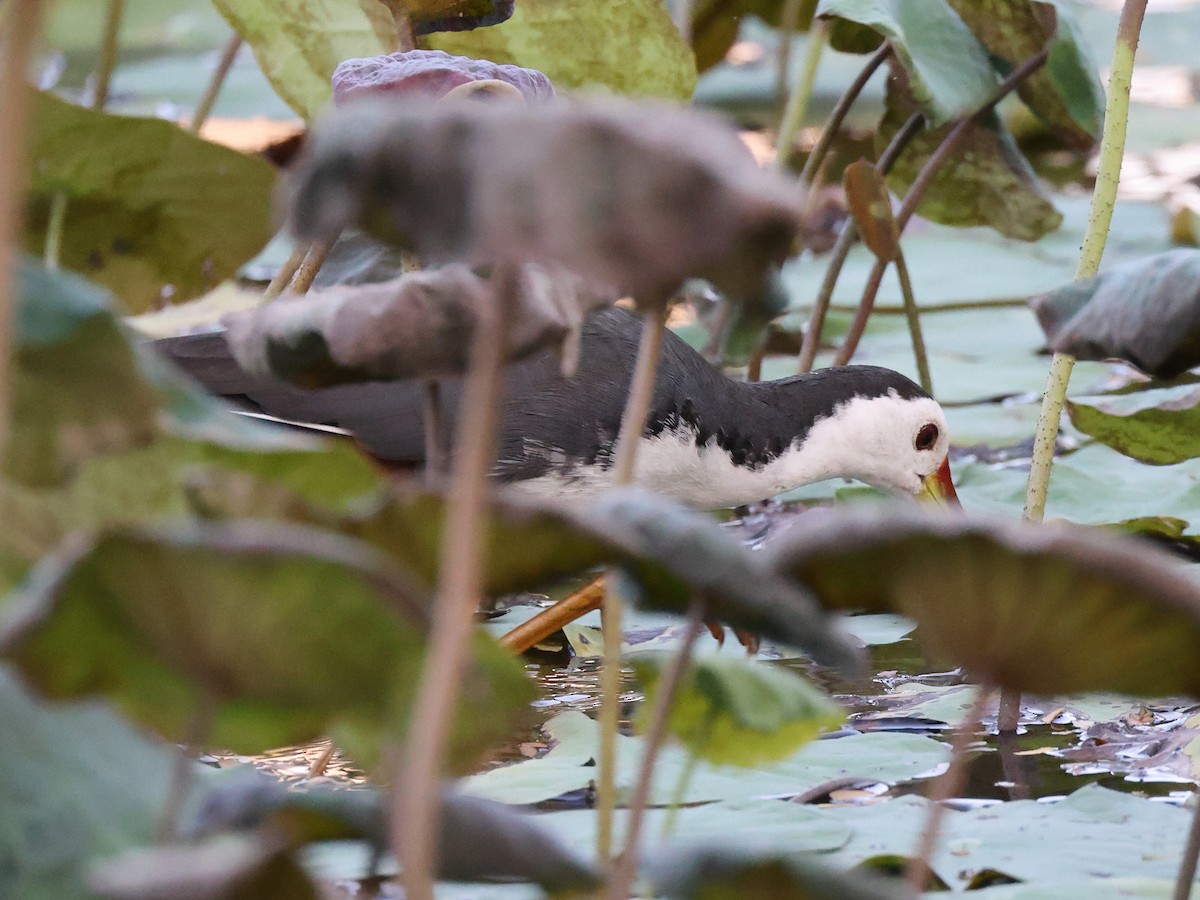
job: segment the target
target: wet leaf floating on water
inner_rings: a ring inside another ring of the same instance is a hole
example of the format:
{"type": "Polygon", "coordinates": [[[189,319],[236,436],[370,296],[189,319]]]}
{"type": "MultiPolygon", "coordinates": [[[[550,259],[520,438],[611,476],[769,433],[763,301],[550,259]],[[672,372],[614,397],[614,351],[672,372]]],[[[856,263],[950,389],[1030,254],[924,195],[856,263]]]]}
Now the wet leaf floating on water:
{"type": "Polygon", "coordinates": [[[478,28],[496,25],[509,19],[513,13],[515,0],[377,0],[396,16],[402,16],[408,20],[415,35],[422,35],[446,31],[468,31],[478,28]]]}
{"type": "Polygon", "coordinates": [[[774,856],[720,847],[714,844],[670,853],[648,860],[649,878],[659,895],[684,900],[737,900],[749,897],[770,897],[774,900],[910,900],[915,896],[893,882],[860,870],[846,872],[818,861],[815,854],[791,854],[774,856]]]}
{"type": "Polygon", "coordinates": [[[259,833],[220,836],[203,842],[136,849],[98,862],[88,875],[88,885],[95,896],[111,900],[161,900],[165,898],[187,898],[199,900],[320,900],[326,895],[312,880],[278,835],[259,833]]]}
{"type": "MultiPolygon", "coordinates": [[[[968,115],[985,104],[999,83],[984,48],[951,7],[942,0],[822,0],[817,7],[817,16],[844,20],[864,26],[891,40],[896,53],[909,77],[913,94],[935,126],[968,115]]],[[[861,52],[868,52],[874,47],[864,47],[861,52]]]]}
{"type": "Polygon", "coordinates": [[[1200,456],[1200,385],[1194,383],[1179,386],[1152,388],[1131,393],[1069,399],[1067,404],[1072,424],[1081,431],[1128,456],[1153,465],[1172,465],[1200,456]]]}
{"type": "MultiPolygon", "coordinates": [[[[938,171],[916,210],[921,216],[939,223],[956,226],[987,225],[1009,238],[1033,242],[1058,228],[1063,217],[1053,206],[1007,128],[993,112],[984,123],[968,125],[968,133],[957,151],[938,171]]],[[[949,123],[919,132],[900,155],[888,175],[888,186],[903,196],[923,166],[954,126],[949,123]]],[[[885,114],[876,133],[877,150],[883,148],[918,107],[901,80],[893,77],[888,83],[885,114]]]]}
{"type": "Polygon", "coordinates": [[[395,49],[396,37],[395,23],[384,5],[376,0],[214,0],[215,7],[252,48],[262,71],[281,98],[306,121],[312,121],[332,97],[330,78],[337,65],[345,59],[374,56],[395,49]]]}
{"type": "Polygon", "coordinates": [[[118,116],[76,106],[39,91],[36,95],[30,150],[31,196],[23,243],[32,252],[42,254],[52,197],[62,193],[69,200],[62,233],[61,264],[114,291],[129,311],[137,312],[199,296],[226,280],[265,246],[274,231],[271,208],[277,175],[268,162],[201,139],[175,124],[161,119],[118,116]]]}
{"type": "MultiPolygon", "coordinates": [[[[30,683],[52,698],[104,694],[134,719],[177,741],[182,737],[200,696],[216,703],[211,742],[249,753],[312,739],[343,723],[368,736],[392,729],[407,708],[421,663],[427,624],[424,595],[394,563],[367,546],[316,530],[258,523],[234,525],[193,525],[113,532],[43,558],[4,610],[0,628],[0,648],[30,683]]],[[[505,735],[530,699],[521,667],[498,653],[476,657],[489,674],[469,689],[456,734],[469,740],[456,745],[459,762],[505,735]]]]}
{"type": "MultiPolygon", "coordinates": [[[[716,656],[704,656],[693,659],[681,682],[668,719],[668,731],[700,758],[716,764],[754,766],[785,759],[823,731],[835,728],[845,719],[845,712],[816,686],[793,672],[760,662],[716,656]]],[[[641,730],[646,727],[661,670],[669,666],[673,655],[663,650],[632,654],[629,658],[648,696],[639,713],[641,730]]]]}
{"type": "Polygon", "coordinates": [[[1200,363],[1200,249],[1175,249],[1114,267],[1090,279],[1032,298],[1030,302],[1052,350],[1088,360],[1113,358],[1126,359],[1146,373],[1163,378],[1173,377],[1200,363]]]}
{"type": "Polygon", "coordinates": [[[1017,92],[1026,105],[1067,145],[1080,152],[1090,152],[1098,139],[1103,118],[1104,93],[1098,78],[1098,68],[1092,59],[1071,5],[1057,0],[1038,2],[1033,0],[947,0],[992,56],[1010,70],[1031,57],[1052,41],[1046,65],[1033,73],[1018,86],[1017,92]]]}
{"type": "MultiPolygon", "coordinates": [[[[383,283],[329,288],[299,297],[285,297],[267,306],[226,316],[226,340],[243,371],[279,378],[310,389],[351,382],[456,375],[466,371],[471,338],[480,313],[491,300],[492,285],[464,265],[449,265],[438,269],[413,272],[383,283]]],[[[611,304],[617,297],[590,290],[569,273],[525,265],[520,272],[517,302],[506,331],[506,362],[517,361],[547,346],[559,346],[593,308],[611,304]]]]}
{"type": "Polygon", "coordinates": [[[518,0],[512,18],[502,24],[465,33],[429,35],[422,40],[423,45],[457,55],[531,68],[544,73],[558,89],[605,87],[619,94],[662,97],[683,101],[690,99],[696,82],[696,62],[690,49],[680,35],[661,0],[607,0],[602,4],[589,0],[518,0]]]}
{"type": "Polygon", "coordinates": [[[871,611],[895,610],[918,621],[917,637],[930,651],[951,661],[985,683],[1045,695],[1105,690],[1145,697],[1176,695],[1200,696],[1200,587],[1176,559],[1145,542],[1099,530],[1063,525],[1033,525],[1002,519],[939,515],[924,510],[883,507],[826,511],[804,517],[768,552],[771,564],[806,584],[823,602],[835,608],[862,608],[871,611]]]}
{"type": "Polygon", "coordinates": [[[305,237],[323,238],[354,224],[367,224],[379,235],[412,247],[430,261],[561,265],[593,283],[613,286],[645,302],[662,303],[688,277],[705,277],[737,298],[760,292],[767,269],[785,258],[800,224],[801,189],[795,181],[759,168],[734,131],[722,121],[701,112],[654,103],[605,99],[566,105],[550,104],[517,108],[513,105],[399,104],[363,100],[329,116],[313,136],[310,155],[298,174],[292,216],[295,228],[305,237]]]}
{"type": "Polygon", "coordinates": [[[554,98],[555,92],[548,78],[539,71],[517,66],[497,64],[485,59],[476,59],[451,55],[444,52],[418,49],[384,56],[345,60],[333,71],[332,80],[334,101],[339,107],[357,98],[380,95],[397,99],[419,97],[435,99],[460,86],[483,80],[497,80],[512,85],[530,102],[547,101],[554,98]]]}

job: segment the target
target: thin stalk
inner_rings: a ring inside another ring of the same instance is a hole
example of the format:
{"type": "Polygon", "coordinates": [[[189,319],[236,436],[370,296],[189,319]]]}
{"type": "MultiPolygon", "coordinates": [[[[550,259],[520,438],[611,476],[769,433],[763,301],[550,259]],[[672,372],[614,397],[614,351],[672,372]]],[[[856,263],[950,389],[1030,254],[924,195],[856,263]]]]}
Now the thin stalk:
{"type": "Polygon", "coordinates": [[[393,3],[388,5],[392,12],[396,31],[396,47],[399,52],[407,52],[413,50],[416,46],[416,40],[410,18],[403,8],[403,4],[393,3]]]}
{"type": "Polygon", "coordinates": [[[610,884],[610,894],[613,900],[624,900],[629,897],[637,868],[641,831],[649,799],[655,764],[667,733],[667,725],[674,700],[690,661],[692,650],[703,626],[703,604],[695,597],[690,604],[682,643],[660,680],[651,713],[650,725],[643,741],[643,753],[630,805],[629,819],[626,830],[625,847],[610,884]]]}
{"type": "Polygon", "coordinates": [[[967,748],[982,717],[993,691],[988,686],[981,686],[970,708],[955,732],[951,746],[951,754],[947,770],[934,781],[929,798],[929,812],[915,853],[905,873],[906,886],[915,893],[922,893],[925,889],[931,871],[929,861],[936,847],[947,808],[946,801],[958,795],[964,787],[966,771],[965,762],[967,748]]]}
{"type": "Polygon", "coordinates": [[[775,89],[773,95],[776,99],[777,112],[782,116],[783,108],[786,103],[787,85],[794,39],[799,27],[799,20],[804,0],[785,0],[780,15],[780,23],[776,32],[778,41],[776,57],[775,89]]]}
{"type": "Polygon", "coordinates": [[[427,483],[431,486],[437,485],[445,475],[447,463],[443,437],[444,423],[441,406],[440,385],[437,379],[431,378],[424,382],[423,419],[425,454],[424,475],[427,483]]]}
{"type": "Polygon", "coordinates": [[[776,154],[774,164],[777,169],[786,169],[797,133],[803,121],[812,94],[820,58],[828,42],[830,25],[824,20],[818,18],[808,32],[808,47],[798,80],[789,97],[779,128],[776,141],[776,154]]]}
{"type": "MultiPolygon", "coordinates": [[[[955,154],[971,128],[982,121],[1002,99],[1014,90],[1021,82],[1045,63],[1050,49],[1045,47],[1009,73],[986,103],[970,116],[959,120],[927,160],[907,191],[896,216],[897,228],[902,233],[923,197],[946,162],[955,154]]],[[[888,263],[878,259],[869,276],[860,301],[858,312],[834,360],[834,365],[845,365],[852,359],[863,334],[888,263]]]]}
{"type": "Polygon", "coordinates": [[[328,745],[314,761],[311,765],[307,777],[310,780],[324,774],[333,757],[337,751],[337,746],[331,741],[328,745]]]}
{"type": "Polygon", "coordinates": [[[699,748],[706,743],[712,727],[712,718],[707,723],[708,733],[703,735],[691,751],[673,789],[667,812],[660,831],[660,838],[665,840],[673,833],[677,820],[679,811],[683,806],[687,791],[701,757],[699,748]]]}
{"type": "Polygon", "coordinates": [[[1015,733],[1019,723],[1021,694],[1006,688],[1001,690],[997,721],[997,726],[999,734],[1008,734],[1015,733]]]}
{"type": "Polygon", "coordinates": [[[928,394],[933,395],[933,389],[927,354],[920,323],[919,314],[907,266],[902,249],[898,247],[895,262],[903,299],[906,318],[910,334],[920,385],[928,394]]]}
{"type": "MultiPolygon", "coordinates": [[[[942,303],[921,310],[922,315],[983,309],[1024,308],[1028,306],[1028,298],[991,298],[977,301],[962,301],[942,303]]],[[[906,315],[907,311],[904,305],[874,306],[873,315],[906,315]]],[[[831,303],[828,311],[843,313],[855,313],[859,309],[858,304],[843,304],[831,303]]]]}
{"type": "Polygon", "coordinates": [[[890,42],[885,41],[877,51],[872,55],[843,95],[838,100],[805,163],[800,176],[802,181],[811,186],[834,138],[839,131],[852,105],[876,71],[891,55],[892,49],[890,42]]]}
{"type": "Polygon", "coordinates": [[[216,697],[207,693],[198,696],[185,729],[183,742],[174,761],[167,797],[156,831],[156,842],[160,844],[170,842],[178,836],[178,828],[181,816],[191,789],[196,764],[188,749],[201,747],[211,732],[219,704],[216,697]]]}
{"type": "Polygon", "coordinates": [[[1186,900],[1190,897],[1197,866],[1197,859],[1200,854],[1200,796],[1196,796],[1196,804],[1183,853],[1183,859],[1177,875],[1171,900],[1186,900]]]}
{"type": "Polygon", "coordinates": [[[447,509],[440,548],[438,590],[432,609],[432,625],[417,695],[405,743],[402,768],[393,775],[392,841],[403,863],[406,894],[412,900],[431,900],[433,893],[438,827],[441,805],[441,768],[465,669],[474,611],[481,595],[484,542],[484,512],[487,496],[487,478],[494,460],[504,343],[519,284],[518,272],[506,266],[495,273],[493,306],[481,308],[472,339],[471,364],[464,388],[447,509]]]}
{"type": "Polygon", "coordinates": [[[295,276],[306,256],[311,245],[304,243],[299,243],[294,248],[265,290],[261,302],[266,303],[282,294],[295,276]]]}
{"type": "Polygon", "coordinates": [[[336,240],[336,237],[330,239],[314,241],[309,245],[301,263],[297,269],[288,286],[288,292],[294,295],[302,295],[307,293],[328,256],[336,240]]]}
{"type": "Polygon", "coordinates": [[[100,111],[106,106],[109,95],[112,74],[115,68],[119,45],[119,33],[124,7],[124,0],[110,0],[102,38],[99,66],[96,74],[91,107],[100,111]]]}
{"type": "Polygon", "coordinates": [[[227,41],[212,77],[191,118],[189,129],[192,133],[199,134],[215,105],[217,99],[243,43],[243,38],[236,32],[227,41]]]}
{"type": "Polygon", "coordinates": [[[9,371],[12,342],[12,324],[15,302],[14,265],[16,251],[23,225],[24,195],[27,174],[26,143],[32,92],[25,81],[31,53],[37,42],[40,29],[40,0],[8,0],[0,67],[0,160],[5,161],[0,167],[0,455],[6,446],[9,433],[9,371]]]}
{"type": "MultiPolygon", "coordinates": [[[[798,362],[798,372],[802,374],[812,371],[832,296],[849,252],[857,238],[857,229],[852,219],[848,219],[832,250],[820,291],[814,302],[805,331],[798,362]]],[[[903,125],[877,160],[876,168],[884,177],[905,147],[923,126],[924,119],[920,113],[914,113],[903,125]]]]}
{"type": "MultiPolygon", "coordinates": [[[[613,822],[616,804],[615,776],[621,671],[622,605],[617,591],[613,589],[613,573],[609,572],[602,608],[603,661],[600,674],[601,706],[599,711],[600,741],[597,763],[597,856],[605,866],[611,860],[613,843],[613,822]]],[[[652,400],[656,373],[666,326],[667,310],[666,306],[645,316],[635,367],[616,445],[613,478],[614,485],[630,484],[634,476],[637,448],[644,429],[652,400]]]]}
{"type": "MultiPolygon", "coordinates": [[[[1115,203],[1127,131],[1129,96],[1135,56],[1147,0],[1126,0],[1120,19],[1112,59],[1097,174],[1076,280],[1088,278],[1097,272],[1105,245],[1115,203]]],[[[1074,360],[1070,355],[1056,353],[1052,360],[1035,437],[1023,518],[1037,523],[1043,519],[1054,452],[1063,406],[1074,360]]]]}
{"type": "Polygon", "coordinates": [[[53,271],[58,270],[60,266],[63,233],[68,202],[68,194],[64,191],[57,191],[52,195],[49,217],[47,226],[43,258],[46,269],[53,271]]]}

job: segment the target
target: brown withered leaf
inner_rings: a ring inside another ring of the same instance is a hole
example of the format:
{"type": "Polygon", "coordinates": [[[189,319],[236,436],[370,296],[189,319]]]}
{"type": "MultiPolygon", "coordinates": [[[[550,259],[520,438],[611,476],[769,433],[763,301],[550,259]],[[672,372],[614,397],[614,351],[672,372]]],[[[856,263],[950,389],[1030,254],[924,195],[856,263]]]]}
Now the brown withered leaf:
{"type": "MultiPolygon", "coordinates": [[[[956,153],[941,167],[916,211],[929,220],[952,226],[988,226],[1007,237],[1032,242],[1057,229],[1063,218],[1045,195],[1029,165],[1002,122],[993,114],[986,123],[969,125],[970,131],[956,153]]],[[[910,142],[889,173],[888,185],[899,194],[904,194],[930,156],[955,125],[950,123],[923,130],[910,142]]],[[[918,107],[894,66],[893,77],[888,80],[886,111],[876,134],[877,147],[883,148],[918,107]]]]}
{"type": "Polygon", "coordinates": [[[871,163],[860,159],[848,165],[843,176],[847,202],[862,241],[880,260],[891,262],[898,255],[900,234],[893,214],[890,195],[883,177],[871,163]]]}
{"type": "MultiPolygon", "coordinates": [[[[482,307],[492,295],[490,282],[463,265],[453,264],[440,269],[411,272],[383,283],[336,286],[300,297],[285,297],[260,308],[225,316],[226,339],[239,365],[248,372],[274,376],[309,389],[345,383],[457,374],[466,370],[471,337],[482,307]]],[[[508,325],[506,359],[518,360],[548,345],[567,343],[567,355],[577,354],[578,341],[570,341],[588,310],[611,303],[615,297],[584,290],[578,280],[566,273],[528,265],[521,270],[516,309],[508,325]]]]}
{"type": "Polygon", "coordinates": [[[294,228],[305,238],[324,238],[356,223],[435,262],[558,264],[595,283],[610,285],[652,305],[665,301],[687,277],[704,277],[736,299],[756,295],[768,270],[784,259],[801,224],[801,187],[786,176],[759,168],[732,128],[709,114],[650,101],[604,99],[517,108],[513,106],[379,103],[367,100],[335,112],[319,126],[297,175],[292,217],[294,228]]]}

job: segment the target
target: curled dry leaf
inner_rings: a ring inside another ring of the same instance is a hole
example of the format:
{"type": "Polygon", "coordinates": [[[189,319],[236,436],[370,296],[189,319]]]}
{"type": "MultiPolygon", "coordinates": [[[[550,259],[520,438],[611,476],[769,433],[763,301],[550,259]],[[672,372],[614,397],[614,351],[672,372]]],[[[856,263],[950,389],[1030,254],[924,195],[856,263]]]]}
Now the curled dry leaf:
{"type": "Polygon", "coordinates": [[[1168,379],[1200,363],[1200,249],[1176,249],[1111,268],[1097,276],[1033,298],[1029,301],[1052,349],[1081,359],[1096,360],[1110,358],[1126,359],[1146,373],[1168,379]]]}
{"type": "Polygon", "coordinates": [[[480,81],[500,81],[514,87],[530,102],[554,99],[555,92],[548,78],[539,71],[514,65],[497,64],[486,60],[452,55],[442,51],[415,49],[382,56],[344,60],[334,71],[332,78],[334,102],[340,106],[351,100],[380,95],[398,99],[418,97],[436,99],[461,86],[480,81]]]}
{"type": "Polygon", "coordinates": [[[862,240],[876,257],[885,261],[894,261],[899,251],[899,230],[893,214],[890,195],[883,177],[872,164],[860,159],[846,167],[844,180],[847,202],[862,240]]]}
{"type": "Polygon", "coordinates": [[[298,171],[292,216],[294,227],[305,238],[326,238],[351,224],[361,224],[433,261],[559,264],[596,283],[612,285],[646,302],[661,303],[688,277],[704,277],[736,298],[758,293],[768,268],[784,259],[800,226],[800,186],[782,174],[761,170],[731,127],[705,113],[656,103],[607,99],[569,105],[404,105],[364,101],[333,113],[315,132],[308,157],[298,171]]]}
{"type": "MultiPolygon", "coordinates": [[[[226,339],[240,368],[255,375],[270,375],[307,388],[325,387],[342,383],[458,374],[466,370],[472,333],[492,294],[490,282],[463,265],[450,265],[440,269],[412,272],[383,283],[334,287],[300,297],[286,297],[265,307],[226,316],[226,339]]],[[[519,360],[548,345],[561,345],[569,335],[576,333],[587,311],[616,299],[585,290],[578,280],[566,273],[529,265],[520,270],[517,307],[507,329],[507,361],[519,360]]]]}
{"type": "Polygon", "coordinates": [[[768,562],[804,583],[829,607],[899,612],[918,621],[918,638],[933,652],[951,660],[985,683],[1045,695],[1107,690],[1138,696],[1200,695],[1200,587],[1173,557],[1138,539],[1106,531],[1066,525],[1036,525],[1008,520],[940,514],[929,509],[882,507],[823,511],[803,517],[768,553],[768,562]]]}

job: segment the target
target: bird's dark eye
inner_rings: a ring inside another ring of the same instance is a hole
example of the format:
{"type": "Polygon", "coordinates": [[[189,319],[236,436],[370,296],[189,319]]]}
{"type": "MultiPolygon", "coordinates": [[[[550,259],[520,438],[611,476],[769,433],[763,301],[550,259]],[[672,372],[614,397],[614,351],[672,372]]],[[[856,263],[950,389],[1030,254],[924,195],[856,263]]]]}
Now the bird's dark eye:
{"type": "Polygon", "coordinates": [[[914,443],[915,449],[922,451],[928,450],[933,447],[939,436],[939,431],[937,426],[931,422],[921,427],[916,436],[914,443]]]}

